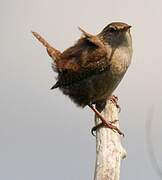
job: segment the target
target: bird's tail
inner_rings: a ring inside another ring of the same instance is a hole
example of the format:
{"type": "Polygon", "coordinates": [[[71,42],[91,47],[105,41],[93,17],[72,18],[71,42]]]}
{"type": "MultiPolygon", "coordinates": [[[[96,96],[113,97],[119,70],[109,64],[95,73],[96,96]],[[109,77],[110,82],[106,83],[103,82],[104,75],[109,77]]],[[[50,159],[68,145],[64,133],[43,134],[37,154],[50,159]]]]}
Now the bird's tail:
{"type": "Polygon", "coordinates": [[[41,36],[36,32],[31,31],[33,32],[32,33],[38,41],[40,41],[43,45],[44,46],[46,47],[48,54],[54,61],[56,61],[60,59],[61,52],[53,47],[41,36]]]}

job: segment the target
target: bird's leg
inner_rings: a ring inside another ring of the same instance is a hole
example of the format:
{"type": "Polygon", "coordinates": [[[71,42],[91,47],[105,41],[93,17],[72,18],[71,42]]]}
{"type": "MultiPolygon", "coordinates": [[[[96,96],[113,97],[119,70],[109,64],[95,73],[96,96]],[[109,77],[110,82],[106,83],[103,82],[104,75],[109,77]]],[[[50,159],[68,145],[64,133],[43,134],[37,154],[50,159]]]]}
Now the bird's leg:
{"type": "MultiPolygon", "coordinates": [[[[106,105],[106,101],[108,100],[99,100],[101,101],[97,101],[95,104],[94,102],[96,109],[97,110],[101,113],[105,107],[106,105]]],[[[102,127],[105,127],[105,124],[102,122],[94,126],[91,130],[91,134],[94,136],[95,136],[94,132],[96,132],[96,130],[102,127]]]]}
{"type": "MultiPolygon", "coordinates": [[[[95,113],[98,117],[99,118],[101,119],[103,125],[113,130],[114,132],[114,130],[118,132],[119,134],[124,136],[124,134],[115,126],[110,122],[107,122],[105,119],[96,108],[92,105],[88,105],[95,113]]],[[[92,128],[91,132],[92,132],[93,135],[94,130],[98,128],[99,127],[94,128],[96,127],[92,128]]]]}
{"type": "MultiPolygon", "coordinates": [[[[100,111],[98,112],[101,113],[102,112],[106,105],[106,101],[108,100],[104,99],[103,100],[97,101],[95,104],[96,110],[100,111]]],[[[103,127],[107,126],[102,122],[98,124],[91,129],[91,133],[94,137],[95,136],[94,131],[95,133],[97,129],[103,127]]],[[[115,121],[111,121],[111,124],[115,123],[119,120],[113,120],[115,121]]]]}
{"type": "Polygon", "coordinates": [[[114,95],[113,95],[109,97],[109,100],[115,104],[119,111],[120,112],[121,112],[121,108],[118,103],[118,97],[114,95]]]}

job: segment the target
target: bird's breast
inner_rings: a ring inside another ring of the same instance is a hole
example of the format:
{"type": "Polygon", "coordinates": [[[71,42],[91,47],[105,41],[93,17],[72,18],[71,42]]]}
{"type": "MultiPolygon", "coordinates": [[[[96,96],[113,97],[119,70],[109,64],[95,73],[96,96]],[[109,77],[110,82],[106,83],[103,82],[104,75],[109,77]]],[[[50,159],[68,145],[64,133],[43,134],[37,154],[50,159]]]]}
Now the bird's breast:
{"type": "Polygon", "coordinates": [[[131,60],[131,55],[129,51],[129,49],[125,48],[120,48],[115,50],[112,58],[110,64],[110,70],[113,75],[114,76],[118,77],[119,76],[124,75],[126,71],[130,64],[131,60]]]}

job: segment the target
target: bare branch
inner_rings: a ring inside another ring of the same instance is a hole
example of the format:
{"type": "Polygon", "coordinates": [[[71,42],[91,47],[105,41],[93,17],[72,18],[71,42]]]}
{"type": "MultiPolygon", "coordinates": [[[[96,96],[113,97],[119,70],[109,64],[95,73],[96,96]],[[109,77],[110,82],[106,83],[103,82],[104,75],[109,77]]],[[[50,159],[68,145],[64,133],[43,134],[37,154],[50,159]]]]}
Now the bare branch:
{"type": "MultiPolygon", "coordinates": [[[[125,158],[126,156],[126,152],[122,146],[121,143],[121,138],[119,134],[115,132],[108,128],[103,127],[103,128],[98,129],[96,133],[96,163],[94,180],[119,180],[120,174],[120,167],[121,159],[125,158]]],[[[109,120],[110,121],[114,122],[112,121],[118,120],[118,110],[115,104],[110,101],[107,101],[107,104],[105,108],[102,113],[102,116],[109,120]]],[[[95,119],[96,125],[100,123],[100,120],[96,117],[95,119]]],[[[113,124],[119,127],[119,123],[118,121],[113,124]]]]}

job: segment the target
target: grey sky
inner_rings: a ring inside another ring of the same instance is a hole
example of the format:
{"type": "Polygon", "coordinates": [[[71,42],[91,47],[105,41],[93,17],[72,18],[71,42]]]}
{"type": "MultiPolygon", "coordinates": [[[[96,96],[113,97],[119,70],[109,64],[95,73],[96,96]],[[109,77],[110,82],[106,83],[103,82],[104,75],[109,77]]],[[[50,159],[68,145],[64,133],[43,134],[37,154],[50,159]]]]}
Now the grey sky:
{"type": "Polygon", "coordinates": [[[81,33],[77,30],[77,26],[80,26],[89,32],[96,33],[100,31],[104,26],[113,21],[122,21],[132,25],[132,31],[134,51],[132,65],[117,90],[115,94],[119,96],[122,109],[120,116],[121,126],[126,136],[123,140],[123,144],[127,151],[127,159],[122,162],[122,170],[121,179],[130,180],[144,180],[142,179],[159,180],[150,163],[147,151],[145,137],[145,123],[149,109],[154,106],[155,111],[153,123],[153,135],[154,145],[159,164],[162,168],[162,155],[161,151],[162,145],[161,139],[162,133],[161,129],[162,127],[161,117],[162,99],[161,95],[162,89],[162,23],[161,17],[162,1],[158,0],[153,1],[149,0],[132,1],[130,0],[68,0],[61,0],[57,1],[47,0],[36,1],[30,0],[0,0],[0,20],[1,24],[0,33],[0,79],[1,83],[0,94],[0,179],[7,180],[51,180],[55,179],[64,180],[73,180],[92,179],[94,170],[95,152],[95,138],[91,136],[90,130],[93,125],[93,114],[88,108],[82,109],[78,108],[66,97],[61,94],[58,90],[54,91],[49,90],[55,81],[56,74],[52,72],[50,59],[44,49],[32,36],[30,32],[32,30],[37,31],[45,37],[56,47],[62,50],[73,44],[81,33]]]}

